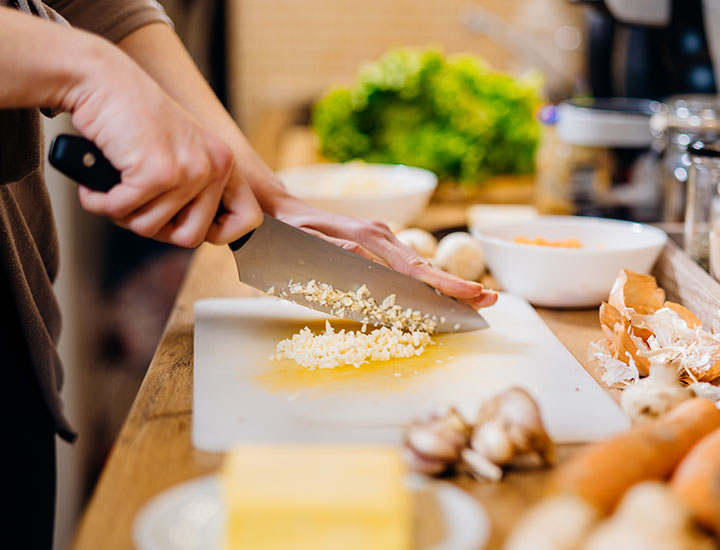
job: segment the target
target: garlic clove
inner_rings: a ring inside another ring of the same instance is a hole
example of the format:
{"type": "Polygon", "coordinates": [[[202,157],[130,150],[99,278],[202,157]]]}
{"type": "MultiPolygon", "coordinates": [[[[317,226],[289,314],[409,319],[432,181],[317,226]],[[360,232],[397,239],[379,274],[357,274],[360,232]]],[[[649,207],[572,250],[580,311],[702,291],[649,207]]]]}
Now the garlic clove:
{"type": "Polygon", "coordinates": [[[412,449],[425,456],[447,461],[453,461],[458,459],[459,455],[459,450],[457,445],[450,441],[434,426],[417,424],[409,428],[406,433],[406,444],[412,449]]]}
{"type": "Polygon", "coordinates": [[[441,419],[447,426],[459,434],[463,435],[466,439],[470,437],[472,429],[467,423],[455,407],[450,407],[441,419]]]}
{"type": "Polygon", "coordinates": [[[407,467],[411,470],[420,473],[428,475],[437,475],[442,473],[447,470],[449,465],[446,461],[422,455],[418,453],[410,447],[405,446],[402,451],[402,458],[407,467]]]}
{"type": "Polygon", "coordinates": [[[483,481],[490,481],[497,482],[501,480],[503,476],[503,470],[497,465],[490,461],[481,454],[470,448],[462,450],[462,460],[461,469],[467,472],[477,479],[483,481]]]}
{"type": "Polygon", "coordinates": [[[471,439],[471,446],[473,450],[482,455],[488,460],[498,465],[503,465],[509,462],[515,455],[515,446],[510,438],[507,430],[503,424],[497,421],[488,422],[477,427],[471,439]]]}

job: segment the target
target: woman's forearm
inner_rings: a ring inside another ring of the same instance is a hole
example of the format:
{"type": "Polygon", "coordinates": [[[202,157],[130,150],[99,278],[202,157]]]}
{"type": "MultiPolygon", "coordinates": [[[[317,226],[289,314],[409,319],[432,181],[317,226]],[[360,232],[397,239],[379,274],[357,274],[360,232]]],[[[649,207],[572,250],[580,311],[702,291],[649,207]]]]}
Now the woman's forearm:
{"type": "Polygon", "coordinates": [[[491,305],[498,299],[495,294],[484,290],[481,284],[461,280],[436,269],[398,241],[389,229],[383,224],[336,215],[313,208],[290,196],[273,173],[250,146],[231,117],[224,109],[202,77],[174,32],[164,25],[154,24],[139,29],[120,42],[120,47],[133,58],[172,97],[233,149],[237,162],[263,211],[278,217],[284,221],[346,249],[374,259],[378,258],[395,269],[418,278],[446,293],[464,300],[475,308],[491,305]]]}
{"type": "Polygon", "coordinates": [[[276,214],[281,203],[292,200],[274,174],[249,144],[235,122],[219,101],[197,68],[177,36],[170,28],[162,24],[151,24],[137,30],[117,44],[144,69],[171,96],[181,105],[230,146],[234,152],[239,166],[265,212],[276,214]]]}
{"type": "Polygon", "coordinates": [[[111,218],[116,223],[141,235],[187,247],[196,247],[205,240],[220,243],[231,242],[261,224],[261,212],[253,193],[242,179],[233,153],[223,139],[216,136],[163,91],[160,85],[128,56],[113,44],[93,34],[63,26],[6,8],[0,8],[0,108],[57,107],[71,112],[74,125],[82,135],[95,143],[121,175],[120,182],[105,194],[80,187],[80,200],[85,210],[111,218]],[[221,216],[217,215],[221,199],[224,208],[221,216]]]}
{"type": "Polygon", "coordinates": [[[113,57],[112,46],[97,36],[34,17],[9,8],[0,7],[0,108],[27,108],[40,106],[72,110],[79,98],[83,82],[98,72],[102,64],[111,61],[113,57]]]}

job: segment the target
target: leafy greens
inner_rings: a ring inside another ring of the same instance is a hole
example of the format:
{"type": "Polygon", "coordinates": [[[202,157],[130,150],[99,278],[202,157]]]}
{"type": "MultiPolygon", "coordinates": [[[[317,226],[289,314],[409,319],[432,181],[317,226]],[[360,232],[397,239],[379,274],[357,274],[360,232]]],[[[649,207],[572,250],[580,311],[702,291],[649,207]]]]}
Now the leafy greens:
{"type": "Polygon", "coordinates": [[[312,122],[324,155],[330,160],[342,162],[354,159],[383,163],[400,163],[427,168],[443,178],[477,184],[491,174],[532,173],[539,134],[535,113],[539,103],[540,76],[536,73],[520,78],[491,70],[482,60],[470,55],[446,56],[435,50],[420,51],[399,49],[387,52],[376,61],[361,68],[356,81],[351,87],[333,89],[314,105],[312,122]]]}

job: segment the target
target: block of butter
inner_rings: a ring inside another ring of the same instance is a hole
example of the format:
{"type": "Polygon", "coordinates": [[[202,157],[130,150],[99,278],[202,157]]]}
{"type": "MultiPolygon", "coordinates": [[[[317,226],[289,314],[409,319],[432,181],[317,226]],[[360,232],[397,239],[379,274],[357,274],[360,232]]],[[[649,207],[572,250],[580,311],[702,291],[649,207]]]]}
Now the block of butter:
{"type": "Polygon", "coordinates": [[[221,474],[226,509],[225,550],[409,550],[411,546],[412,517],[410,496],[405,484],[405,470],[398,449],[385,447],[334,445],[251,445],[234,448],[226,457],[221,474]]]}

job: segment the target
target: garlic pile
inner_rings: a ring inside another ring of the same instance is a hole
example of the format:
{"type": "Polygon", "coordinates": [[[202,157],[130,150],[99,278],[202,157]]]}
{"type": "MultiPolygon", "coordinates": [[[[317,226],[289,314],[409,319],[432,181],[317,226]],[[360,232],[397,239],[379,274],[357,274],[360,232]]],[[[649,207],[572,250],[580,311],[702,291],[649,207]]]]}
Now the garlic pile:
{"type": "Polygon", "coordinates": [[[437,267],[451,274],[466,280],[478,281],[485,271],[483,250],[479,242],[466,232],[452,232],[438,242],[433,235],[426,231],[416,228],[409,228],[397,232],[396,236],[399,241],[413,249],[416,253],[428,260],[437,267]]]}
{"type": "Polygon", "coordinates": [[[499,481],[503,475],[502,467],[522,459],[530,459],[547,465],[554,461],[554,445],[545,430],[537,404],[524,389],[513,387],[483,403],[480,408],[473,426],[469,426],[453,407],[443,415],[436,415],[425,420],[413,422],[405,431],[405,456],[408,466],[413,470],[432,475],[444,473],[453,469],[460,472],[466,472],[480,480],[499,481]]]}
{"type": "Polygon", "coordinates": [[[290,282],[288,286],[289,294],[301,294],[307,302],[315,303],[330,308],[333,315],[342,318],[349,312],[362,315],[363,323],[368,323],[378,326],[385,326],[405,332],[422,332],[430,334],[434,332],[438,322],[444,322],[444,317],[439,318],[408,308],[404,308],[396,303],[396,298],[395,294],[388,295],[378,304],[364,284],[354,292],[335,289],[331,284],[311,280],[306,283],[290,282]]]}
{"type": "Polygon", "coordinates": [[[420,331],[412,332],[403,332],[396,328],[382,327],[368,332],[340,330],[336,332],[327,320],[324,333],[315,334],[309,327],[305,327],[299,332],[277,344],[275,354],[271,355],[271,360],[291,359],[299,365],[310,370],[321,369],[330,369],[350,365],[356,368],[371,361],[386,361],[396,358],[407,358],[421,355],[433,342],[428,333],[420,331]]]}

